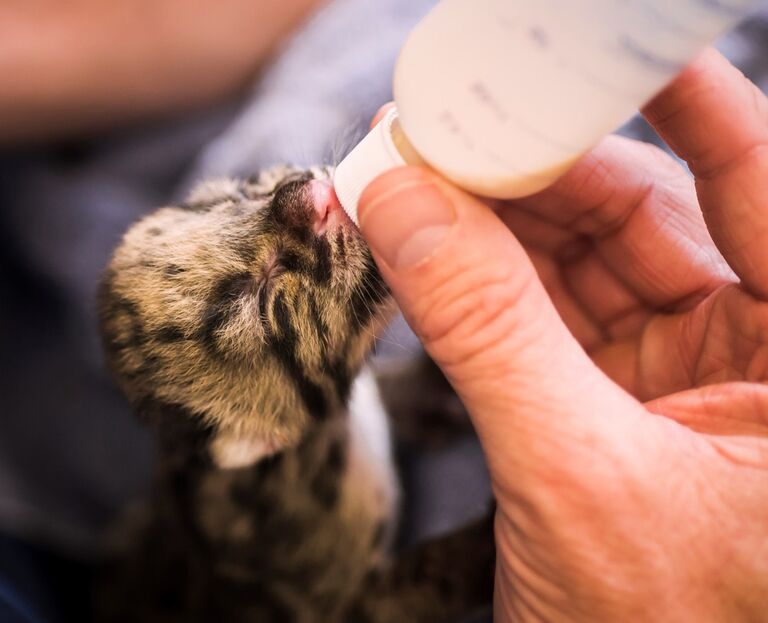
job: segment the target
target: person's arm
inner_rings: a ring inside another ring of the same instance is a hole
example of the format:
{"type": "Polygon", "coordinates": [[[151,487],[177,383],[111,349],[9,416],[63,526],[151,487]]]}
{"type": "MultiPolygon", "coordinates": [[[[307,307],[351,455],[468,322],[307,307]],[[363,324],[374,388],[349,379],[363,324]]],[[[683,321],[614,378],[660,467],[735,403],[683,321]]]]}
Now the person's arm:
{"type": "Polygon", "coordinates": [[[244,86],[282,39],[324,0],[167,0],[75,0],[64,3],[47,0],[11,0],[0,4],[0,144],[68,135],[204,104],[225,96],[244,86]]]}

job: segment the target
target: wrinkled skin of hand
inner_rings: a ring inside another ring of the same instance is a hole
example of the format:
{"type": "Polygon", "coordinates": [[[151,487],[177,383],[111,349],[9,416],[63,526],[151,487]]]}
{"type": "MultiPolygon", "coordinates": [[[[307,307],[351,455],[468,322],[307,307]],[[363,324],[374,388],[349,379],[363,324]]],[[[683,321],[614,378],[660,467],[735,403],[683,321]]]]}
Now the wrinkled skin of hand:
{"type": "Polygon", "coordinates": [[[654,147],[617,137],[605,139],[554,186],[531,198],[487,206],[421,169],[398,169],[374,181],[361,202],[363,229],[408,320],[464,401],[483,444],[498,500],[496,621],[759,621],[768,613],[768,140],[768,99],[717,53],[708,50],[642,111],[648,120],[695,174],[692,179],[676,161],[654,147]],[[395,205],[418,193],[419,184],[436,186],[456,212],[454,230],[427,260],[405,270],[389,266],[377,249],[378,214],[392,220],[395,205]]]}

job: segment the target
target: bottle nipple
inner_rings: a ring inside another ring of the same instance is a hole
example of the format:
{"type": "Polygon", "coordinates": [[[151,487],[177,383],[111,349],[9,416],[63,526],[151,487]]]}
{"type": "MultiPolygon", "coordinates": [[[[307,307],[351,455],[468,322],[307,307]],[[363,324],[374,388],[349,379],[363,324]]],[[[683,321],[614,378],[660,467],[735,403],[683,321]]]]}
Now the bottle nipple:
{"type": "Polygon", "coordinates": [[[355,224],[359,226],[357,211],[359,199],[365,187],[378,176],[388,170],[408,164],[398,146],[403,144],[404,137],[394,135],[399,134],[398,111],[393,106],[384,117],[342,161],[336,168],[333,181],[337,196],[344,210],[355,224]]]}

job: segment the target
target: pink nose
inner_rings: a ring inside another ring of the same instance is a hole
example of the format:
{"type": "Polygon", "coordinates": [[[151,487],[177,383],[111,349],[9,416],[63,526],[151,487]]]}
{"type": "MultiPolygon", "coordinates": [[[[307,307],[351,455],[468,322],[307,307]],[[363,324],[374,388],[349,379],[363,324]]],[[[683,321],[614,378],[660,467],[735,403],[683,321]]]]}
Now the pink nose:
{"type": "Polygon", "coordinates": [[[316,213],[318,224],[322,223],[326,220],[330,213],[342,209],[334,189],[330,182],[321,180],[311,180],[309,184],[313,206],[316,213]]]}

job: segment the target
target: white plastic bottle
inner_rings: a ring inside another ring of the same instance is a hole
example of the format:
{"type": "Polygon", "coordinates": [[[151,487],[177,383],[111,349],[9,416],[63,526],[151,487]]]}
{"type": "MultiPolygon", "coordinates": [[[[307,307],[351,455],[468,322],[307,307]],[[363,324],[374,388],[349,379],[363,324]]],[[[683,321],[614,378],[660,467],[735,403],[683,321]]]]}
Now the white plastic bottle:
{"type": "Polygon", "coordinates": [[[407,163],[426,163],[456,184],[479,195],[501,198],[521,197],[550,185],[583,153],[633,115],[638,108],[664,86],[700,51],[764,0],[442,0],[414,30],[400,53],[394,76],[395,109],[337,166],[334,183],[340,202],[357,223],[357,202],[364,187],[383,171],[407,163]]]}

